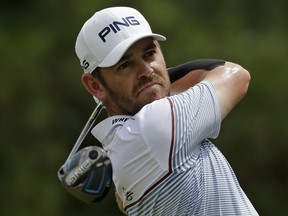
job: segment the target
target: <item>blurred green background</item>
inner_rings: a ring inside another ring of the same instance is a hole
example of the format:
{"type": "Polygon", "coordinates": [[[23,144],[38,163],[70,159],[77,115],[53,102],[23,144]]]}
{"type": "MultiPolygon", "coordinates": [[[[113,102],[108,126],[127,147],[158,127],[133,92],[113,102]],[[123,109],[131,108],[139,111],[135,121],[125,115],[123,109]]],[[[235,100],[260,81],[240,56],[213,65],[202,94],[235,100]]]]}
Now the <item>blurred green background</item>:
{"type": "MultiPolygon", "coordinates": [[[[219,0],[147,0],[143,1],[99,0],[21,0],[1,1],[0,26],[0,41],[1,83],[0,87],[1,115],[0,135],[1,143],[1,171],[0,214],[4,216],[32,216],[121,215],[116,207],[113,192],[103,201],[95,205],[90,205],[79,201],[63,189],[57,177],[57,171],[64,162],[95,105],[91,97],[82,86],[80,78],[82,73],[74,49],[75,39],[84,22],[96,11],[105,7],[123,5],[135,7],[144,14],[155,32],[166,35],[168,40],[161,45],[169,67],[192,59],[207,58],[217,58],[239,63],[250,71],[252,79],[249,91],[246,97],[223,123],[221,135],[215,142],[233,167],[242,187],[256,208],[260,215],[287,215],[288,169],[288,128],[287,123],[288,87],[288,47],[287,43],[288,21],[288,1],[246,0],[237,1],[219,0]]],[[[92,138],[89,142],[95,142],[92,138]]]]}

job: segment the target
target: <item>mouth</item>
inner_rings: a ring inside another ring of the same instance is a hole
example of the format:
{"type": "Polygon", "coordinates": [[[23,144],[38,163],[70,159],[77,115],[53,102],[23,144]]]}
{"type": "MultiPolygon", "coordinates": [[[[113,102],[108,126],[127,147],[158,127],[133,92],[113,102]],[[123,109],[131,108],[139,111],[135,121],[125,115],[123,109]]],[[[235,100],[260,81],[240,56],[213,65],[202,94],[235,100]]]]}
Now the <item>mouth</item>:
{"type": "Polygon", "coordinates": [[[153,90],[155,88],[156,88],[162,84],[154,82],[150,82],[140,88],[138,92],[137,91],[137,95],[141,94],[141,93],[146,91],[153,90]]]}

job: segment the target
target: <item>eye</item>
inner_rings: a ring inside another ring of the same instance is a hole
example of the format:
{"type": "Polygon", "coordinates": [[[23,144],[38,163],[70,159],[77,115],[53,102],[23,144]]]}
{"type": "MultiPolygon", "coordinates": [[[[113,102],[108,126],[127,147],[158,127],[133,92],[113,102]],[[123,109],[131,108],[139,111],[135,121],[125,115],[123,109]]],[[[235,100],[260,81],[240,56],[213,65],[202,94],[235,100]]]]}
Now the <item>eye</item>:
{"type": "Polygon", "coordinates": [[[130,64],[130,62],[128,61],[121,63],[118,68],[119,69],[123,69],[127,68],[130,64]]]}
{"type": "Polygon", "coordinates": [[[145,57],[150,57],[155,55],[156,51],[154,50],[148,50],[150,51],[146,52],[145,57]]]}

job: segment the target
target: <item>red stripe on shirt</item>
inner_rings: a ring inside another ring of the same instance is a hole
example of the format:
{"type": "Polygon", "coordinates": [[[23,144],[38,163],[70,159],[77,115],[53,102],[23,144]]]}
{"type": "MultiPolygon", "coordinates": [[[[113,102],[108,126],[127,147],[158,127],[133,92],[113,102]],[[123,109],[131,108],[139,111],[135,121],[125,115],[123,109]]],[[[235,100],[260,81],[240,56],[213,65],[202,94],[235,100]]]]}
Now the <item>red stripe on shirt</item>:
{"type": "Polygon", "coordinates": [[[173,104],[170,98],[167,98],[170,105],[171,111],[172,128],[171,133],[171,144],[170,148],[169,157],[168,164],[169,162],[168,169],[168,173],[160,179],[145,191],[144,193],[139,199],[132,203],[128,205],[123,209],[126,211],[127,211],[127,209],[135,205],[140,202],[143,198],[145,196],[156,187],[172,173],[172,159],[174,144],[174,113],[173,104]]]}

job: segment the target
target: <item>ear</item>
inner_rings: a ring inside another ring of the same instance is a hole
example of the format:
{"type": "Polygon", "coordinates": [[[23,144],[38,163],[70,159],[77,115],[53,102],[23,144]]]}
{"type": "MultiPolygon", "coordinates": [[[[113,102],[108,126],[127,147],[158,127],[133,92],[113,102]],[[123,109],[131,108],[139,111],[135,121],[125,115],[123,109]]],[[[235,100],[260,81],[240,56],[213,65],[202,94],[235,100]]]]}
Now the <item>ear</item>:
{"type": "Polygon", "coordinates": [[[96,78],[92,75],[88,73],[84,73],[82,76],[82,83],[87,90],[94,96],[98,98],[99,100],[103,101],[106,95],[105,89],[103,87],[97,78],[96,78]]]}

